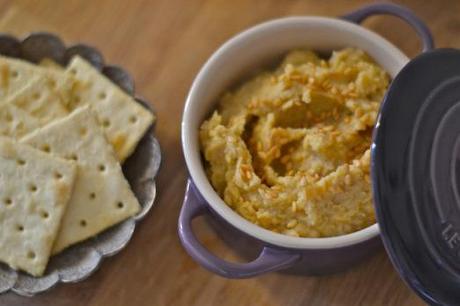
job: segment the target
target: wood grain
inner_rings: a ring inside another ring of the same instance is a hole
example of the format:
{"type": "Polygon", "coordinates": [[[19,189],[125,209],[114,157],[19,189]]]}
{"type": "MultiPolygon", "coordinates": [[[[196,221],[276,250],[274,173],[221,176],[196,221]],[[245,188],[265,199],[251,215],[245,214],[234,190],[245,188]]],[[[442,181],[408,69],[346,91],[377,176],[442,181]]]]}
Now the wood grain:
{"type": "MultiPolygon", "coordinates": [[[[320,277],[293,276],[275,273],[247,280],[227,280],[209,273],[194,263],[181,247],[176,234],[176,226],[187,174],[180,147],[180,118],[186,94],[199,68],[217,47],[234,34],[250,26],[269,19],[292,15],[315,15],[338,16],[371,1],[261,0],[246,1],[242,0],[165,0],[149,1],[145,0],[55,1],[51,0],[29,1],[0,0],[0,30],[20,35],[34,31],[45,30],[57,32],[67,43],[84,42],[98,47],[110,63],[121,65],[131,72],[136,82],[138,92],[152,102],[158,114],[157,134],[162,146],[164,159],[158,180],[158,196],[156,205],[149,215],[140,225],[128,247],[115,257],[104,261],[100,269],[88,279],[80,283],[60,285],[49,292],[31,299],[8,294],[0,297],[0,305],[113,305],[288,305],[423,305],[422,301],[404,285],[395,272],[383,250],[369,260],[343,273],[320,277]]],[[[409,6],[428,23],[434,34],[439,47],[460,47],[460,1],[428,1],[406,0],[399,3],[409,6]]],[[[410,27],[393,17],[373,17],[364,24],[386,37],[411,56],[418,53],[420,45],[410,27]]],[[[230,259],[242,259],[219,240],[205,221],[197,223],[197,231],[202,239],[213,251],[230,259]]]]}

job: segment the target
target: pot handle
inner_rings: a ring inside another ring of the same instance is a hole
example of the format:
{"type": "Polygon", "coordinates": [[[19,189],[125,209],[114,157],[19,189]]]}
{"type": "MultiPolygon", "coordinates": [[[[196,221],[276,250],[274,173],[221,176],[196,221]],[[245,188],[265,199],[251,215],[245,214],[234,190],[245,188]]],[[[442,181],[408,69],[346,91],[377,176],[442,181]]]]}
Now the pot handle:
{"type": "Polygon", "coordinates": [[[379,4],[375,4],[366,6],[359,9],[346,15],[342,16],[343,19],[356,23],[360,23],[367,18],[374,15],[384,14],[387,15],[392,15],[400,18],[409,24],[417,33],[419,37],[422,41],[423,47],[423,52],[425,52],[434,49],[434,44],[432,35],[429,29],[423,21],[418,17],[409,9],[405,7],[399,5],[387,3],[383,3],[379,4]]]}
{"type": "Polygon", "coordinates": [[[285,268],[291,266],[300,259],[300,254],[293,251],[283,250],[277,249],[270,246],[264,246],[261,252],[255,260],[247,263],[232,263],[219,258],[204,247],[198,240],[194,234],[191,226],[192,220],[205,214],[211,213],[205,204],[205,200],[199,194],[191,179],[187,184],[184,202],[180,213],[178,227],[178,232],[182,245],[191,257],[201,265],[212,272],[227,278],[246,278],[285,268]]]}

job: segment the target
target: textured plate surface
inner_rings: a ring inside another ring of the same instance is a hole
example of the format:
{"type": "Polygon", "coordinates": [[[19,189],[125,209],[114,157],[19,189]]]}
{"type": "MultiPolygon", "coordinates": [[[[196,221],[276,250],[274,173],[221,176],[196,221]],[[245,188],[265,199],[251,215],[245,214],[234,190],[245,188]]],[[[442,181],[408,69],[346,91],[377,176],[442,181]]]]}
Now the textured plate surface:
{"type": "MultiPolygon", "coordinates": [[[[161,153],[159,144],[153,134],[154,126],[152,126],[142,138],[133,154],[126,160],[123,166],[123,171],[142,208],[137,215],[107,230],[93,238],[78,244],[51,258],[44,276],[40,277],[33,277],[21,272],[15,271],[0,263],[0,293],[11,291],[24,296],[32,296],[38,293],[48,290],[60,282],[76,282],[84,279],[97,269],[103,258],[114,255],[126,246],[133,234],[137,222],[145,216],[153,206],[156,194],[155,180],[161,161],[161,153]]],[[[66,48],[60,38],[53,34],[40,32],[31,34],[21,41],[12,36],[0,34],[0,54],[23,59],[36,63],[43,58],[50,58],[65,66],[73,55],[79,54],[130,95],[134,96],[134,83],[129,74],[119,67],[106,65],[100,52],[94,48],[83,44],[79,44],[66,48]]],[[[148,102],[136,97],[136,101],[154,113],[148,102]]]]}

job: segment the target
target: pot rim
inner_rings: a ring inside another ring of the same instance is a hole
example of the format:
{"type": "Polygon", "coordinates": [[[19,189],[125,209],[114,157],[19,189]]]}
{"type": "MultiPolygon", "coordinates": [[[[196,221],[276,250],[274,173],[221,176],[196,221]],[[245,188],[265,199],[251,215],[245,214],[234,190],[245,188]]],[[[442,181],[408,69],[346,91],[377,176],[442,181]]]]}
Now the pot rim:
{"type": "Polygon", "coordinates": [[[204,85],[204,81],[212,67],[219,63],[220,59],[230,49],[238,45],[247,43],[251,38],[274,30],[280,27],[293,27],[297,25],[307,26],[309,25],[334,27],[339,31],[348,31],[358,35],[361,39],[366,40],[387,53],[391,54],[399,67],[398,71],[388,71],[392,77],[410,60],[397,47],[376,33],[354,23],[336,18],[313,16],[294,16],[276,19],[256,25],[234,36],[217,49],[202,67],[194,80],[186,100],[181,125],[181,137],[183,153],[190,176],[202,196],[210,207],[225,220],[239,230],[259,240],[274,246],[293,249],[332,249],[350,246],[369,240],[379,235],[379,228],[377,223],[355,232],[339,236],[319,238],[308,238],[294,237],[274,232],[256,225],[245,219],[227,205],[212,187],[205,173],[199,152],[192,149],[194,141],[199,141],[190,135],[193,128],[190,122],[194,115],[192,105],[200,102],[198,91],[204,85]]]}

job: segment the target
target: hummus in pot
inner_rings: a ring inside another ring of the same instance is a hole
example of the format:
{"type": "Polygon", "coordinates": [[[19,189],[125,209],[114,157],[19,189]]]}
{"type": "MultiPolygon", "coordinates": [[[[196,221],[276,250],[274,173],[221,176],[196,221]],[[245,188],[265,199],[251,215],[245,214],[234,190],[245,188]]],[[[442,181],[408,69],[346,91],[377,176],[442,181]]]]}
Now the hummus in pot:
{"type": "Polygon", "coordinates": [[[389,83],[389,75],[361,50],[349,48],[333,52],[329,59],[323,59],[313,52],[300,50],[290,52],[275,70],[258,74],[234,90],[224,94],[219,102],[217,110],[202,124],[200,131],[200,142],[207,174],[214,188],[228,205],[245,219],[264,228],[287,235],[302,237],[325,237],[342,235],[362,229],[375,223],[370,180],[370,149],[372,131],[381,101],[389,83]]]}

